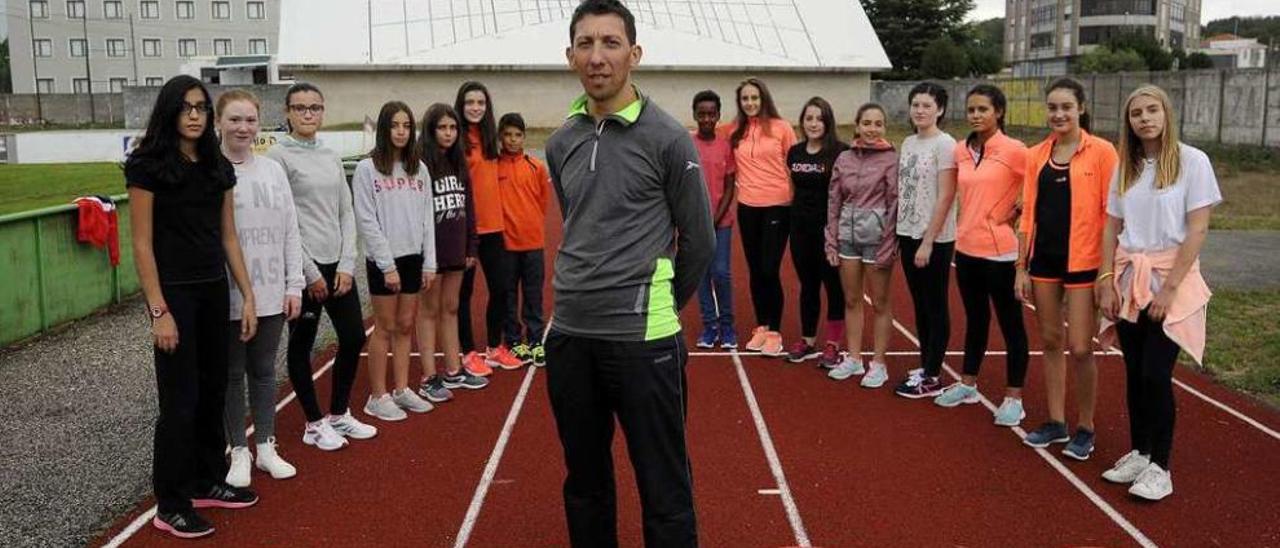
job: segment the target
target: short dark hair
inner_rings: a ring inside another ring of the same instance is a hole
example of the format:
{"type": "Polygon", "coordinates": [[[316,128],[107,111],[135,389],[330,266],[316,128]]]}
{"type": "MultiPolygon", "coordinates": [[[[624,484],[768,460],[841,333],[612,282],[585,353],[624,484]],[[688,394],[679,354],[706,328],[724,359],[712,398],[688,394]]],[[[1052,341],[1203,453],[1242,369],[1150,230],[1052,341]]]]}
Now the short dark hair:
{"type": "Polygon", "coordinates": [[[715,104],[717,111],[720,111],[722,107],[721,98],[717,93],[711,90],[704,90],[695,94],[692,103],[692,107],[695,111],[698,104],[704,102],[711,102],[715,104]]]}
{"type": "Polygon", "coordinates": [[[520,130],[522,133],[526,131],[526,125],[522,116],[518,113],[513,112],[504,114],[500,119],[498,125],[498,130],[500,134],[506,127],[514,127],[520,130]]]}
{"type": "MultiPolygon", "coordinates": [[[[923,82],[913,87],[909,92],[908,97],[908,106],[910,106],[915,97],[922,94],[926,95],[932,98],[940,111],[935,123],[941,128],[944,122],[948,105],[948,94],[946,88],[932,82],[923,82]]],[[[912,127],[914,132],[915,128],[913,123],[912,127]]]]}
{"type": "Polygon", "coordinates": [[[318,87],[313,84],[303,81],[305,82],[298,82],[290,86],[286,91],[285,106],[290,107],[292,97],[294,94],[306,92],[313,92],[320,96],[323,101],[324,96],[318,87]]]}
{"type": "Polygon", "coordinates": [[[618,0],[583,0],[574,11],[570,24],[570,38],[571,44],[576,37],[576,26],[579,21],[586,16],[616,15],[623,20],[630,45],[636,45],[637,33],[635,19],[630,10],[618,0]]]}

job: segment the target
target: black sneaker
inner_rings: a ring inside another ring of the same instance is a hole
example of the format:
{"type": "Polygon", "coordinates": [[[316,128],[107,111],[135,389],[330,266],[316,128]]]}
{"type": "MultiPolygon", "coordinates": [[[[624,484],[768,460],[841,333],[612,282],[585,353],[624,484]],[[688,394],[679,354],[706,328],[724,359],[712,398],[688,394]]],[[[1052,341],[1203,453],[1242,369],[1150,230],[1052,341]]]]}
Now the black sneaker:
{"type": "Polygon", "coordinates": [[[212,486],[207,492],[192,499],[193,508],[214,508],[237,509],[250,507],[258,502],[258,496],[252,491],[246,488],[234,487],[224,483],[219,483],[212,486]]]}
{"type": "Polygon", "coordinates": [[[179,538],[189,539],[202,537],[214,533],[214,527],[193,510],[187,510],[171,513],[157,513],[151,524],[158,529],[179,538]]]}

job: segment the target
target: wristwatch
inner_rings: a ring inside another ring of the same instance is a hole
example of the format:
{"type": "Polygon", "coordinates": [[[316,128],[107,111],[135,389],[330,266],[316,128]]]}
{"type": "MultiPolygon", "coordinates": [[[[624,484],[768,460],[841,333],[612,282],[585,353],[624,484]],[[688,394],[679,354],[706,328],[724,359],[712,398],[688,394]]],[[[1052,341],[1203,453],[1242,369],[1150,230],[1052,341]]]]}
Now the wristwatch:
{"type": "Polygon", "coordinates": [[[164,316],[168,312],[167,308],[159,305],[148,305],[148,312],[152,320],[158,319],[164,316]]]}

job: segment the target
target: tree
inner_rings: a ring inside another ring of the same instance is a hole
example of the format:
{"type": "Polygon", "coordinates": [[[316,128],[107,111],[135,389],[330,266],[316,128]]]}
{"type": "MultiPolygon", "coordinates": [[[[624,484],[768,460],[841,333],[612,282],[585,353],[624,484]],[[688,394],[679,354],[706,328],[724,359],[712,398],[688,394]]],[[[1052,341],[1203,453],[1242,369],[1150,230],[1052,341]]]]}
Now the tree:
{"type": "Polygon", "coordinates": [[[1141,32],[1127,32],[1112,37],[1107,41],[1106,46],[1113,51],[1131,50],[1139,55],[1143,60],[1146,70],[1155,71],[1166,71],[1173,67],[1174,55],[1156,40],[1152,35],[1141,32]]]}
{"type": "Polygon", "coordinates": [[[1105,46],[1101,46],[1079,57],[1076,63],[1075,73],[1109,73],[1131,71],[1143,71],[1147,69],[1146,63],[1138,53],[1130,49],[1113,50],[1105,46]]]}
{"type": "Polygon", "coordinates": [[[1233,17],[1211,21],[1204,28],[1201,34],[1206,38],[1217,34],[1230,33],[1246,38],[1254,38],[1263,44],[1280,44],[1280,16],[1269,16],[1267,17],[1233,17]]]}
{"type": "Polygon", "coordinates": [[[1000,72],[1004,65],[1003,56],[1004,19],[998,18],[993,18],[987,20],[971,23],[965,27],[966,40],[964,47],[969,66],[966,73],[971,76],[980,76],[994,74],[1000,72]]]}
{"type": "Polygon", "coordinates": [[[0,92],[5,93],[12,93],[11,71],[8,39],[6,38],[0,44],[0,92]]]}
{"type": "Polygon", "coordinates": [[[1207,69],[1214,68],[1214,64],[1210,56],[1203,52],[1193,52],[1187,56],[1185,63],[1183,64],[1181,68],[1189,70],[1200,69],[1207,69]]]}
{"type": "Polygon", "coordinates": [[[903,79],[919,75],[923,56],[927,44],[941,36],[953,39],[963,39],[964,18],[974,5],[973,0],[860,0],[870,21],[893,66],[893,70],[885,77],[903,79]]]}
{"type": "Polygon", "coordinates": [[[922,56],[920,69],[925,76],[932,79],[949,79],[968,74],[969,62],[964,50],[949,37],[945,36],[940,36],[928,43],[922,56]]]}

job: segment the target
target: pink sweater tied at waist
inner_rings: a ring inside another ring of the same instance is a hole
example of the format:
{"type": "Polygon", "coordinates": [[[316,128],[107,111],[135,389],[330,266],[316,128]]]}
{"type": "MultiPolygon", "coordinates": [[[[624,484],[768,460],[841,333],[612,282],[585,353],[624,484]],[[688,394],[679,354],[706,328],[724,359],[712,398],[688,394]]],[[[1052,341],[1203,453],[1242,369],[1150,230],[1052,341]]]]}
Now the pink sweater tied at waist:
{"type": "MultiPolygon", "coordinates": [[[[1174,266],[1178,252],[1177,247],[1157,252],[1130,252],[1118,246],[1116,253],[1115,274],[1110,282],[1114,284],[1121,305],[1118,318],[1136,324],[1140,313],[1156,298],[1151,288],[1152,277],[1156,276],[1163,282],[1174,266]],[[1126,283],[1121,285],[1122,278],[1126,283]]],[[[1163,324],[1164,333],[1199,364],[1202,362],[1206,340],[1207,305],[1212,294],[1201,274],[1198,257],[1175,292],[1174,299],[1166,314],[1163,324]]],[[[1099,338],[1104,345],[1113,345],[1116,341],[1114,323],[1103,318],[1099,338]]]]}

